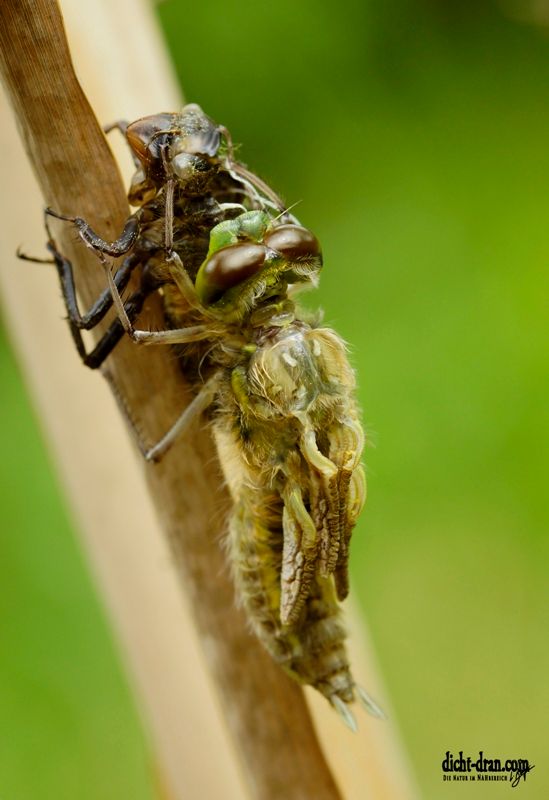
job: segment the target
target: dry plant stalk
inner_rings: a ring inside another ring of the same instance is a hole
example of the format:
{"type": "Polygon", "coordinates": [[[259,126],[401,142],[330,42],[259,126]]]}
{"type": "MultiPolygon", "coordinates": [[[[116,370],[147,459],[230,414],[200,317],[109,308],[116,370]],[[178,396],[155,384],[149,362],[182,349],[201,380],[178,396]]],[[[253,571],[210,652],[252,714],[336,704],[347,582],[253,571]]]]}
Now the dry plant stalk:
{"type": "MultiPolygon", "coordinates": [[[[229,499],[220,489],[221,477],[212,443],[206,431],[199,430],[183,442],[178,442],[158,465],[146,465],[148,483],[162,524],[175,552],[183,585],[190,599],[213,677],[219,691],[235,748],[240,755],[253,797],[259,800],[294,799],[332,800],[341,796],[319,747],[301,689],[283,674],[248,631],[245,618],[235,605],[234,592],[220,543],[229,499]]],[[[58,210],[84,216],[103,237],[114,240],[128,214],[124,189],[105,138],[75,77],[57,4],[51,0],[5,0],[0,7],[0,56],[3,75],[28,153],[47,204],[58,210]]],[[[126,339],[114,351],[108,367],[131,416],[152,441],[157,440],[179,414],[190,395],[167,348],[140,349],[126,339]]],[[[59,226],[55,231],[61,247],[73,260],[83,302],[88,304],[104,287],[104,276],[94,256],[75,244],[71,232],[59,226]]],[[[145,324],[161,324],[158,306],[154,299],[147,304],[148,314],[145,324]]]]}

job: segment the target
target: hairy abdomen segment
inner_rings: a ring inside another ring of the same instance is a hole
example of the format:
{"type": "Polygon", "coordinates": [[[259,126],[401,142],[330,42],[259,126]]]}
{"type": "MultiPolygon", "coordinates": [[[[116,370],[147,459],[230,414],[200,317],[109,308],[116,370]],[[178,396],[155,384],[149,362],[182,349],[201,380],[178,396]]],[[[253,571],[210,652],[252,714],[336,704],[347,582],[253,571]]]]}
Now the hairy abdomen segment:
{"type": "Polygon", "coordinates": [[[341,621],[332,578],[314,577],[311,590],[298,619],[293,624],[282,625],[280,615],[282,554],[283,546],[282,500],[275,495],[244,487],[231,519],[229,539],[230,555],[237,590],[253,630],[274,659],[295,679],[302,683],[313,686],[335,705],[352,702],[354,698],[354,685],[344,644],[346,633],[341,621]]]}

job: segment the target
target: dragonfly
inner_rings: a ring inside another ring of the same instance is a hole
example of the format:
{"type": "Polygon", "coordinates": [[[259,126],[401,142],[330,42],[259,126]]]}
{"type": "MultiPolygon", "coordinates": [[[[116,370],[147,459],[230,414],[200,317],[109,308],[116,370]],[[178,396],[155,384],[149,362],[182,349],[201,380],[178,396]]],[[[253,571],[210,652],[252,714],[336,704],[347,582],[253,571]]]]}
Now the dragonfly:
{"type": "Polygon", "coordinates": [[[124,133],[136,166],[127,197],[134,210],[116,241],[106,242],[83,219],[47,209],[47,214],[69,222],[104,265],[107,287],[84,315],[79,309],[72,266],[49,235],[48,247],[57,268],[71,331],[84,365],[99,368],[125,334],[137,343],[174,346],[195,396],[167,433],[153,447],[141,447],[146,460],[157,461],[200,415],[207,416],[233,504],[228,530],[228,552],[236,591],[254,633],[280,667],[297,682],[311,686],[323,694],[350,728],[357,729],[351,705],[358,700],[373,716],[384,717],[378,705],[353,678],[345,646],[346,632],[339,605],[349,592],[348,566],[350,539],[367,494],[361,459],[365,440],[356,398],[356,381],[343,340],[316,315],[302,309],[295,298],[302,289],[317,287],[323,257],[317,237],[302,225],[269,186],[235,158],[231,134],[207,116],[197,104],[188,104],[179,113],[163,113],[111,125],[124,133]],[[166,328],[154,332],[135,325],[148,294],[162,294],[166,328]],[[94,328],[114,305],[116,317],[90,352],[86,352],[81,330],[94,328]],[[132,272],[140,275],[138,288],[123,299],[132,272]],[[110,259],[123,258],[113,274],[110,259]]]}

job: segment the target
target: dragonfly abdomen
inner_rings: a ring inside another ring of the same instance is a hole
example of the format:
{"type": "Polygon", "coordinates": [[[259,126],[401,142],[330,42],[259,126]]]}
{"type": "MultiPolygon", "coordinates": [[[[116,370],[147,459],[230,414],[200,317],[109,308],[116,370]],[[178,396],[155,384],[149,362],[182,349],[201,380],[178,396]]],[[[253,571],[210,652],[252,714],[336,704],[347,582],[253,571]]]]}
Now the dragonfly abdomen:
{"type": "Polygon", "coordinates": [[[298,620],[288,625],[282,624],[280,614],[283,529],[283,504],[278,496],[243,486],[230,523],[229,545],[233,573],[238,593],[254,632],[274,659],[295,679],[301,683],[313,686],[337,706],[337,698],[345,704],[354,700],[354,685],[344,644],[346,633],[340,619],[333,579],[314,576],[310,592],[298,620]]]}

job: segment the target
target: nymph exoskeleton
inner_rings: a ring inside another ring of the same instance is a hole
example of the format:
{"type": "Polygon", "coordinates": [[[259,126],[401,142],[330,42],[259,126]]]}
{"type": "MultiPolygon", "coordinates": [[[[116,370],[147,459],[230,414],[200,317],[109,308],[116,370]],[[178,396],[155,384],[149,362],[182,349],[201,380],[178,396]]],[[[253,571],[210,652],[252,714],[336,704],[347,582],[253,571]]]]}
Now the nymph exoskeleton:
{"type": "MultiPolygon", "coordinates": [[[[235,505],[230,524],[229,551],[236,585],[251,626],[275,660],[297,680],[315,687],[328,698],[352,727],[355,721],[347,705],[357,697],[374,713],[380,710],[354,682],[347,659],[338,603],[348,592],[348,549],[350,537],[365,497],[364,475],[360,462],[364,438],[355,401],[355,381],[342,340],[332,330],[311,322],[292,299],[297,288],[316,284],[322,262],[319,245],[313,234],[279,209],[280,201],[262,182],[222,152],[209,120],[193,105],[189,120],[183,126],[180,115],[158,115],[125,127],[128,140],[141,165],[130,193],[139,192],[141,204],[116,243],[102,242],[82,220],[71,218],[85,242],[102,256],[110,289],[97,303],[104,310],[114,301],[118,326],[138,343],[178,345],[186,375],[197,390],[194,399],[166,435],[143,453],[150,461],[159,458],[197,415],[208,409],[220,458],[235,505]],[[145,267],[139,298],[161,285],[169,329],[154,332],[135,328],[136,298],[124,303],[120,294],[130,268],[127,260],[113,278],[104,255],[118,255],[122,250],[145,267]],[[204,234],[199,244],[190,220],[193,198],[199,198],[197,213],[204,234]]],[[[68,289],[75,295],[69,265],[50,240],[67,299],[68,289]]],[[[67,300],[71,325],[79,327],[73,304],[67,300]]]]}
{"type": "MultiPolygon", "coordinates": [[[[47,214],[72,222],[85,244],[106,263],[106,257],[124,257],[115,279],[118,288],[123,292],[133,271],[141,267],[140,286],[126,302],[127,315],[133,320],[139,315],[148,294],[165,285],[166,308],[173,302],[180,314],[180,292],[171,276],[172,262],[184,260],[186,274],[193,280],[208,248],[210,232],[215,225],[248,209],[272,208],[285,219],[290,219],[280,199],[263,181],[234,159],[232,141],[228,131],[215,123],[195,104],[187,104],[180,113],[161,113],[142,118],[132,123],[118,122],[106,129],[118,128],[125,134],[136,168],[128,194],[129,204],[137,209],[128,219],[120,236],[114,242],[107,242],[97,235],[83,218],[64,215],[48,209],[47,214]]],[[[71,264],[59,253],[50,235],[48,246],[59,274],[63,295],[69,314],[69,325],[78,350],[86,366],[99,368],[125,331],[116,319],[90,353],[85,350],[81,329],[92,330],[105,316],[113,304],[110,291],[105,291],[86,314],[81,314],[78,308],[71,264]]]]}

